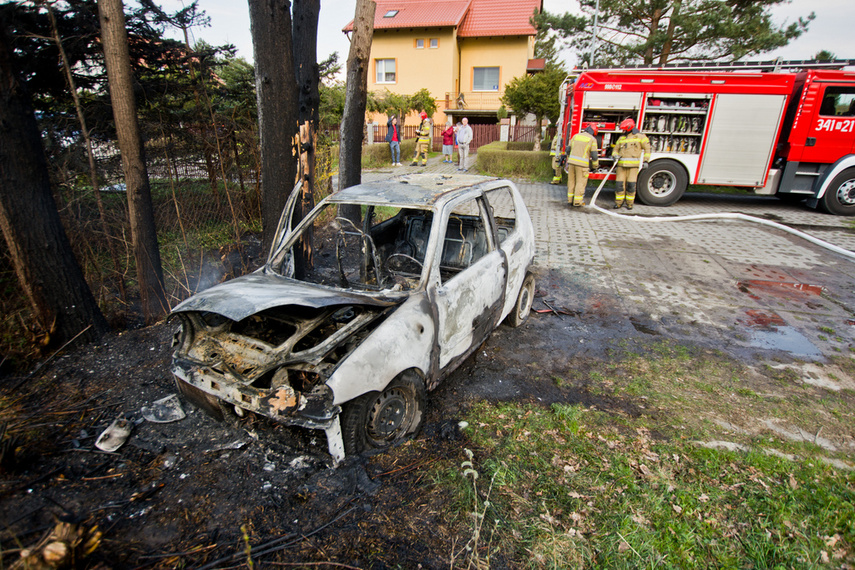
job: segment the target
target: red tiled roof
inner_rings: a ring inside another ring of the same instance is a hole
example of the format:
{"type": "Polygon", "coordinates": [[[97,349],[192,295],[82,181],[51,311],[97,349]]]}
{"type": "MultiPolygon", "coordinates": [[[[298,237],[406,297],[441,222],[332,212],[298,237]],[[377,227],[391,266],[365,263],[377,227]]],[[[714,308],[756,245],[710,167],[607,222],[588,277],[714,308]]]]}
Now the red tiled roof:
{"type": "Polygon", "coordinates": [[[529,59],[527,63],[527,71],[543,71],[545,68],[545,58],[536,58],[534,59],[529,59]]]}
{"type": "MultiPolygon", "coordinates": [[[[466,13],[472,0],[377,0],[374,24],[374,30],[421,27],[459,27],[466,13]],[[399,11],[394,17],[383,17],[389,12],[395,10],[399,11]]],[[[342,30],[348,32],[353,30],[353,20],[342,30]]]]}
{"type": "MultiPolygon", "coordinates": [[[[534,35],[536,31],[529,21],[535,9],[542,10],[542,0],[376,0],[374,30],[425,27],[458,27],[458,37],[475,37],[521,35],[534,35]],[[395,10],[399,11],[392,17],[383,17],[389,12],[395,10]]],[[[352,19],[342,30],[346,32],[354,31],[352,19]]]]}
{"type": "Polygon", "coordinates": [[[542,0],[472,0],[472,4],[463,24],[458,30],[458,37],[508,36],[513,35],[535,35],[536,30],[529,22],[535,9],[542,10],[542,0]]]}

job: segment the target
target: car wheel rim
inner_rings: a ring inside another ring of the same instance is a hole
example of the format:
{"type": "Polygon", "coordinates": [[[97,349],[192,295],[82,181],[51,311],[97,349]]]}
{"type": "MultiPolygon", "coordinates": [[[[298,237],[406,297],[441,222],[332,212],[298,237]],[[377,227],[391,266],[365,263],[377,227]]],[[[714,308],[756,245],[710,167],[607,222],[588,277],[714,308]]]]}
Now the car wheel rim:
{"type": "Polygon", "coordinates": [[[840,203],[846,206],[855,206],[855,179],[849,179],[841,184],[838,188],[836,194],[840,203]]]}
{"type": "Polygon", "coordinates": [[[406,393],[399,389],[392,389],[382,393],[374,403],[368,423],[368,435],[376,441],[390,441],[395,439],[406,431],[408,420],[408,410],[406,393]]]}
{"type": "Polygon", "coordinates": [[[668,172],[659,172],[652,176],[648,185],[648,188],[651,194],[658,197],[666,196],[672,192],[673,192],[676,187],[676,177],[672,174],[668,172]]]}
{"type": "Polygon", "coordinates": [[[521,298],[519,306],[519,311],[518,316],[521,318],[525,317],[529,312],[532,301],[532,297],[531,292],[529,287],[523,287],[521,294],[521,298]]]}

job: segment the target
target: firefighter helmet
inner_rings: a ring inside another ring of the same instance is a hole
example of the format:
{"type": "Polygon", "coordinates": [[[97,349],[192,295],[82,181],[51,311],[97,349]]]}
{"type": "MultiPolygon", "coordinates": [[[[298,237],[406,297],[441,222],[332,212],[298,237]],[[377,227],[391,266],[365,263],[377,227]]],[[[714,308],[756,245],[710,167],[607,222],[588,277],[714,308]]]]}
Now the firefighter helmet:
{"type": "Polygon", "coordinates": [[[586,128],[593,136],[597,136],[598,134],[598,128],[597,124],[593,123],[590,123],[586,128]]]}
{"type": "Polygon", "coordinates": [[[424,111],[423,110],[420,114],[420,118],[423,120],[427,118],[428,116],[426,112],[424,111]]]}
{"type": "Polygon", "coordinates": [[[628,118],[623,121],[619,125],[621,130],[626,131],[630,131],[634,129],[635,127],[635,123],[633,119],[632,118],[628,118]]]}

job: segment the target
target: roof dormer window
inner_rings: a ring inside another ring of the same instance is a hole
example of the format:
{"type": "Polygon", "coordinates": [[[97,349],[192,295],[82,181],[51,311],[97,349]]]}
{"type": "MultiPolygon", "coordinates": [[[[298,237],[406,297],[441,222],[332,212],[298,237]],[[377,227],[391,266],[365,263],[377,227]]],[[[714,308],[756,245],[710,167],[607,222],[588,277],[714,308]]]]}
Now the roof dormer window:
{"type": "Polygon", "coordinates": [[[399,12],[399,10],[389,10],[384,14],[383,18],[392,18],[396,16],[399,12]]]}

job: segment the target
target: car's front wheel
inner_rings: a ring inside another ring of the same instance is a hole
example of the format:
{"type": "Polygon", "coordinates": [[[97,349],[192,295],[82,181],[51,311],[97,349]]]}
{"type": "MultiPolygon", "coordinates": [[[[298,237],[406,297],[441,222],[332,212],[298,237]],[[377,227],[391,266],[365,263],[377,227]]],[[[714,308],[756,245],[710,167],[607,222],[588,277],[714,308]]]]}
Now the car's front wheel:
{"type": "Polygon", "coordinates": [[[375,450],[384,450],[415,434],[421,427],[426,399],[426,389],[422,379],[416,372],[408,371],[398,376],[382,391],[373,391],[362,395],[344,405],[341,420],[345,452],[349,455],[375,450]]]}

